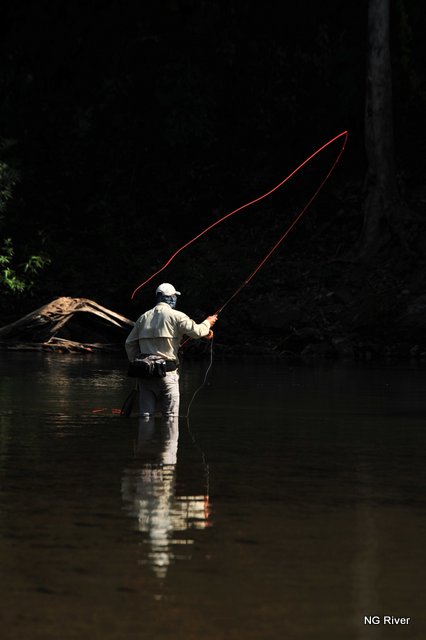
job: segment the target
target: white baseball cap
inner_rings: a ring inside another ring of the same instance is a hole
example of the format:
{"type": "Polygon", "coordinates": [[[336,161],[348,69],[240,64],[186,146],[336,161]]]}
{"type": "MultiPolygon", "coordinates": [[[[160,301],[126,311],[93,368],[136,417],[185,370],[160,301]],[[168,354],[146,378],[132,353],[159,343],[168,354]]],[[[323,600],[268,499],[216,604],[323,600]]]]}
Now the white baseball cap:
{"type": "Polygon", "coordinates": [[[169,283],[164,283],[160,285],[159,285],[157,289],[156,290],[156,294],[160,293],[167,296],[177,295],[181,295],[181,292],[177,291],[173,285],[169,283]]]}

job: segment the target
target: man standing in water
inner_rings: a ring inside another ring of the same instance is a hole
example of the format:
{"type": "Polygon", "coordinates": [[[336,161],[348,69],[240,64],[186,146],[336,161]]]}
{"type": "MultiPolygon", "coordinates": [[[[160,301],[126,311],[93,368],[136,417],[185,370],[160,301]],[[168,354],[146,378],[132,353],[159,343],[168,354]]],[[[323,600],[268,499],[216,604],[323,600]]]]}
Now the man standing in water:
{"type": "Polygon", "coordinates": [[[208,316],[202,323],[197,324],[185,314],[175,309],[179,292],[170,283],[163,283],[156,290],[157,305],[140,316],[125,343],[126,353],[131,362],[137,355],[161,357],[166,363],[166,373],[164,377],[139,378],[139,412],[141,416],[148,417],[154,414],[157,402],[160,406],[163,416],[179,415],[180,392],[179,394],[178,351],[181,340],[184,334],[195,339],[204,337],[212,339],[213,333],[211,329],[217,320],[217,315],[208,316]]]}

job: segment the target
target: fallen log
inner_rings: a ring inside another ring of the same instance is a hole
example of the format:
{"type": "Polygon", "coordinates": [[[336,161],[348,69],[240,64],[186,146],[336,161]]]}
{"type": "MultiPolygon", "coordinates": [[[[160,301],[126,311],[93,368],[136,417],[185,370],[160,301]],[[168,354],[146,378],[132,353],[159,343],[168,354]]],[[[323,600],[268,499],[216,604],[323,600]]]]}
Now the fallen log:
{"type": "Polygon", "coordinates": [[[87,353],[97,351],[109,351],[123,348],[124,341],[134,325],[132,321],[123,316],[104,307],[91,300],[83,298],[60,297],[32,312],[12,323],[0,328],[0,348],[18,350],[33,350],[87,353]]]}

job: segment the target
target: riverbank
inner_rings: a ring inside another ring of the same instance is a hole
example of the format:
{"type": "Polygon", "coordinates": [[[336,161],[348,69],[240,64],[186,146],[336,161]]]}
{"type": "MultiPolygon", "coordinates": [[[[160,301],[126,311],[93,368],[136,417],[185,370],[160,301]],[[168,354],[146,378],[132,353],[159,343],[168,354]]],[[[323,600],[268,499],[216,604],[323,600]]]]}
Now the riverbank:
{"type": "MultiPolygon", "coordinates": [[[[361,260],[355,250],[363,220],[359,185],[353,185],[319,200],[296,230],[241,292],[226,304],[215,327],[215,350],[224,354],[269,355],[292,359],[344,359],[365,361],[376,359],[426,360],[426,262],[425,231],[426,197],[419,193],[409,201],[411,216],[407,216],[403,237],[391,235],[375,255],[361,260]]],[[[261,219],[253,215],[250,226],[238,227],[238,235],[220,230],[182,254],[160,277],[177,284],[182,293],[179,308],[198,321],[220,308],[261,259],[286,224],[275,209],[267,209],[261,219]]],[[[85,296],[133,321],[153,303],[152,286],[140,291],[135,300],[130,300],[129,274],[119,280],[92,283],[89,277],[71,285],[64,280],[62,294],[77,297],[85,296]]],[[[61,281],[50,272],[38,294],[30,299],[19,299],[0,324],[4,326],[52,299],[52,295],[62,289],[61,281]]],[[[171,244],[158,248],[152,247],[131,279],[133,285],[139,276],[154,272],[159,256],[168,256],[171,244]]],[[[193,342],[184,347],[189,356],[195,357],[208,351],[209,344],[193,342]]],[[[64,338],[90,343],[88,324],[76,336],[66,334],[64,338]]]]}

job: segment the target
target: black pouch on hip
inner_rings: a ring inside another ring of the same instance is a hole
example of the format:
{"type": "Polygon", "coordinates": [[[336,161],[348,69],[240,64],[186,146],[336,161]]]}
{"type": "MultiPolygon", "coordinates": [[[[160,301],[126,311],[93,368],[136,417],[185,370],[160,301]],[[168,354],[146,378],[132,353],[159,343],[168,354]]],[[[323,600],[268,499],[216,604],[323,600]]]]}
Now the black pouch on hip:
{"type": "Polygon", "coordinates": [[[128,377],[136,377],[144,379],[158,378],[165,377],[167,369],[166,362],[163,358],[153,355],[146,356],[142,355],[138,355],[129,365],[128,370],[128,377]]]}

